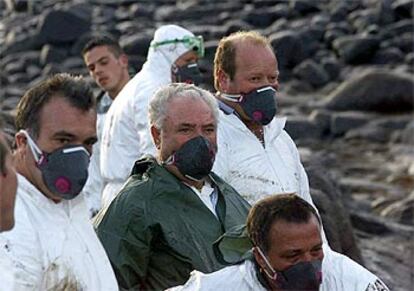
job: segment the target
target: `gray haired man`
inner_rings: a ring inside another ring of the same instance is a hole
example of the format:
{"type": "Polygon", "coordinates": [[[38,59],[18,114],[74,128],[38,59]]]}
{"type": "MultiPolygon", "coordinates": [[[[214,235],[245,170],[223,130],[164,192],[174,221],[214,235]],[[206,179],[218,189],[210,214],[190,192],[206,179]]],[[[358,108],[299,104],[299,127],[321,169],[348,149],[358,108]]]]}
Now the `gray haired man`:
{"type": "Polygon", "coordinates": [[[109,207],[98,214],[97,232],[109,256],[120,286],[127,289],[161,290],[184,283],[194,269],[204,272],[211,272],[225,267],[214,254],[212,243],[228,229],[244,222],[248,213],[249,205],[236,191],[211,171],[216,151],[216,136],[218,109],[216,102],[212,94],[193,85],[181,83],[167,85],[156,92],[149,105],[149,116],[151,135],[157,150],[157,158],[147,157],[136,162],[131,176],[109,207]]]}

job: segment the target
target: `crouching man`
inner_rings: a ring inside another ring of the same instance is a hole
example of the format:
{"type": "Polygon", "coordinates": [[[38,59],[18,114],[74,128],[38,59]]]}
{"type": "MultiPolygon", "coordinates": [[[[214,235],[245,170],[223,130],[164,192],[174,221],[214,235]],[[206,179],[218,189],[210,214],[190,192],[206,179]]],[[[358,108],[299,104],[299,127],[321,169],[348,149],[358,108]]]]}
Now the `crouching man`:
{"type": "Polygon", "coordinates": [[[389,290],[375,275],[343,255],[333,252],[329,248],[324,246],[321,236],[321,222],[314,208],[306,201],[294,194],[282,194],[270,196],[260,201],[251,208],[247,220],[247,227],[243,232],[241,228],[227,234],[221,240],[217,246],[223,260],[234,259],[237,253],[242,254],[239,259],[244,258],[240,263],[210,274],[204,274],[197,271],[192,272],[190,280],[183,286],[179,286],[170,290],[178,291],[197,290],[235,290],[239,291],[258,290],[301,290],[344,291],[385,291],[389,290]],[[250,245],[250,251],[243,253],[243,246],[250,245]],[[322,269],[322,260],[329,268],[322,269]]]}

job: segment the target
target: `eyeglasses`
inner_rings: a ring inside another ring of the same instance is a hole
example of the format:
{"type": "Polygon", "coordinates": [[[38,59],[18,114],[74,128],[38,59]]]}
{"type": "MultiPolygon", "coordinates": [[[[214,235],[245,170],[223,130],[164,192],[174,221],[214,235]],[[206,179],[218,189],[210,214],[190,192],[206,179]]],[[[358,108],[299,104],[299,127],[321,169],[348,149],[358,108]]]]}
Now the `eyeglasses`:
{"type": "Polygon", "coordinates": [[[198,57],[202,58],[203,57],[205,52],[204,47],[204,43],[203,38],[200,34],[199,36],[184,36],[183,38],[179,39],[167,40],[159,42],[155,42],[151,43],[150,47],[154,48],[154,49],[163,45],[182,43],[185,47],[196,52],[198,56],[198,57]]]}

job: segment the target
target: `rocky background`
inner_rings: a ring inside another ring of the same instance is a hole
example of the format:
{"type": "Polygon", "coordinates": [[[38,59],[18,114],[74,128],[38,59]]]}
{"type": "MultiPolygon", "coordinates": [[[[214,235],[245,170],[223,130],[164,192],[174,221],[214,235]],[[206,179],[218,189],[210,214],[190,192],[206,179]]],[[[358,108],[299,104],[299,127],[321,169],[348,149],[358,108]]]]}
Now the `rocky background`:
{"type": "Polygon", "coordinates": [[[14,132],[13,121],[15,106],[26,89],[50,75],[61,71],[88,75],[79,52],[91,34],[109,32],[118,38],[130,57],[132,73],[139,71],[144,61],[152,35],[158,25],[170,23],[179,24],[204,37],[206,44],[206,57],[200,62],[205,76],[204,87],[212,90],[212,62],[218,40],[223,36],[238,30],[256,29],[269,37],[278,57],[282,89],[278,97],[279,113],[288,116],[287,130],[298,144],[311,184],[313,197],[322,215],[326,233],[333,247],[359,261],[382,278],[392,290],[413,290],[414,282],[414,62],[414,28],[413,17],[414,5],[412,0],[242,0],[238,1],[188,0],[0,0],[0,53],[0,99],[1,113],[7,122],[7,131],[11,137],[14,132]]]}

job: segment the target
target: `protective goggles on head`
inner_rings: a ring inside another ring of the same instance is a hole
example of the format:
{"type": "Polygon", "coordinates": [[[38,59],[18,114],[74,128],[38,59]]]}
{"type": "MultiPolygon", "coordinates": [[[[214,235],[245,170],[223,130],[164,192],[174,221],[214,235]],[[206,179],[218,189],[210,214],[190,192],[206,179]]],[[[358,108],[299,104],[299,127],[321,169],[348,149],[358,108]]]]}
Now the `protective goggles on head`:
{"type": "Polygon", "coordinates": [[[185,47],[196,52],[198,56],[198,57],[202,58],[204,55],[204,43],[203,38],[200,34],[199,36],[184,36],[184,37],[180,39],[176,39],[168,40],[157,42],[152,42],[150,46],[151,47],[155,49],[161,46],[165,45],[182,43],[185,47]]]}

